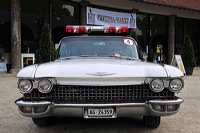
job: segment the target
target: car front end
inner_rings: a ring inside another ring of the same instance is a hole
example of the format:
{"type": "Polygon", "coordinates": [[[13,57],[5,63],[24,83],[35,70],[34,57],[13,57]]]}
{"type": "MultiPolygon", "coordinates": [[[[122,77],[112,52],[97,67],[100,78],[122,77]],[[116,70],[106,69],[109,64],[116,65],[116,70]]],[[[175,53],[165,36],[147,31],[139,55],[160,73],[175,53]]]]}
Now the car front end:
{"type": "Polygon", "coordinates": [[[144,116],[145,125],[152,127],[158,127],[160,123],[160,116],[165,116],[172,115],[178,112],[183,99],[176,96],[184,87],[183,74],[179,69],[169,65],[143,62],[138,59],[137,48],[135,40],[129,37],[101,36],[80,36],[76,37],[66,37],[61,41],[59,49],[59,57],[56,61],[48,63],[32,65],[25,68],[20,71],[17,76],[19,78],[18,87],[23,96],[15,102],[18,106],[21,114],[25,116],[32,117],[35,124],[42,126],[45,124],[40,124],[42,119],[54,116],[80,117],[87,118],[116,118],[121,117],[144,116]]]}

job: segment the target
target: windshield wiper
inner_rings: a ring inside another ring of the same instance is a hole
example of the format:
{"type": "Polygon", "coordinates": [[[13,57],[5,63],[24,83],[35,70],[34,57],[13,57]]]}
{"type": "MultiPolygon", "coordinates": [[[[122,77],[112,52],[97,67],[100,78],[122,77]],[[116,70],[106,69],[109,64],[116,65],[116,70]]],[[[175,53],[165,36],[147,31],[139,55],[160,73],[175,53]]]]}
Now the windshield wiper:
{"type": "Polygon", "coordinates": [[[127,56],[119,56],[111,55],[107,57],[112,57],[121,59],[134,60],[140,61],[140,59],[134,58],[127,56]]]}
{"type": "Polygon", "coordinates": [[[69,60],[71,58],[69,57],[66,57],[62,58],[59,59],[63,60],[69,60]]]}
{"type": "Polygon", "coordinates": [[[121,56],[120,58],[129,60],[133,60],[133,58],[128,56],[121,56]]]}
{"type": "Polygon", "coordinates": [[[81,55],[79,56],[77,57],[96,57],[98,56],[90,55],[81,55]]]}
{"type": "Polygon", "coordinates": [[[128,60],[132,58],[128,56],[121,56],[111,55],[107,57],[112,57],[124,59],[128,59],[128,60]]]}
{"type": "Polygon", "coordinates": [[[140,59],[130,57],[126,56],[121,56],[123,59],[132,60],[140,61],[140,59]]]}
{"type": "Polygon", "coordinates": [[[98,56],[86,55],[80,55],[78,56],[70,56],[62,58],[60,59],[63,60],[68,60],[72,58],[85,57],[96,57],[98,56]]]}

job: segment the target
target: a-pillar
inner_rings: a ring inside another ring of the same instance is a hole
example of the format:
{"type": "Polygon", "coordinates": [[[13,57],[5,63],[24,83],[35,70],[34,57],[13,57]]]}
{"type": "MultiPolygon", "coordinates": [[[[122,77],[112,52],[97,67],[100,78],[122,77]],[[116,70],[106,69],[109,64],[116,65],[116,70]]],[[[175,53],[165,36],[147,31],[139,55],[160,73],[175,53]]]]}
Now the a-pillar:
{"type": "Polygon", "coordinates": [[[87,7],[89,3],[90,5],[90,2],[88,1],[83,0],[80,2],[81,10],[81,16],[80,17],[81,21],[81,25],[86,25],[87,23],[87,7]]]}
{"type": "Polygon", "coordinates": [[[171,64],[172,60],[174,56],[175,42],[175,17],[177,16],[173,15],[170,15],[168,18],[169,22],[168,20],[169,23],[168,28],[168,64],[171,64]]]}
{"type": "Polygon", "coordinates": [[[12,64],[11,73],[16,73],[20,70],[21,56],[21,27],[20,12],[21,8],[20,10],[20,0],[11,0],[11,62],[12,64]]]}

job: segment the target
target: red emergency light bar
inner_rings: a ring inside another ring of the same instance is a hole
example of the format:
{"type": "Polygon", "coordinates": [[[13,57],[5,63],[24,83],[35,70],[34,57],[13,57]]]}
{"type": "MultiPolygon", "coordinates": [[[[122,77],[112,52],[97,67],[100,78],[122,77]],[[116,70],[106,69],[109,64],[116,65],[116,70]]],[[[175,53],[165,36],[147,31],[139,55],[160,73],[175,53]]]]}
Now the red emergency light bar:
{"type": "Polygon", "coordinates": [[[102,33],[113,34],[117,33],[115,34],[127,34],[129,32],[129,28],[126,26],[120,26],[122,27],[118,26],[66,26],[66,33],[71,34],[69,33],[74,33],[87,34],[100,32],[102,33]]]}
{"type": "Polygon", "coordinates": [[[122,26],[124,27],[120,27],[118,31],[120,32],[118,33],[128,33],[128,29],[129,30],[127,26],[122,26]]]}
{"type": "Polygon", "coordinates": [[[66,33],[74,33],[74,29],[75,30],[73,26],[66,26],[66,33]]]}
{"type": "Polygon", "coordinates": [[[110,26],[108,29],[108,33],[116,33],[117,31],[116,27],[114,26],[110,26]]]}
{"type": "Polygon", "coordinates": [[[76,30],[77,33],[86,33],[86,27],[84,26],[78,26],[76,30]]]}

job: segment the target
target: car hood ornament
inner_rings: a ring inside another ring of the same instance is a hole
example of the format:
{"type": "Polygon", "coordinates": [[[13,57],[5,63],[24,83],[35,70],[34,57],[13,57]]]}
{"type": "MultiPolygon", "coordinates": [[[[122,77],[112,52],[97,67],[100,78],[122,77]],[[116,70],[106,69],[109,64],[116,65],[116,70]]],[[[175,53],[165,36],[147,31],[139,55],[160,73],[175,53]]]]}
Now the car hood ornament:
{"type": "Polygon", "coordinates": [[[85,73],[89,75],[100,76],[104,76],[113,75],[117,73],[113,73],[103,72],[97,72],[93,73],[85,73]]]}

